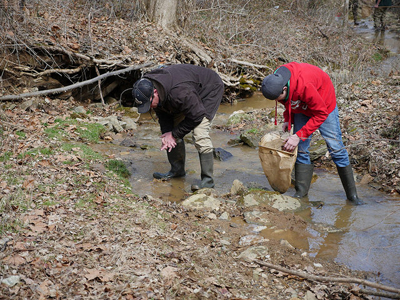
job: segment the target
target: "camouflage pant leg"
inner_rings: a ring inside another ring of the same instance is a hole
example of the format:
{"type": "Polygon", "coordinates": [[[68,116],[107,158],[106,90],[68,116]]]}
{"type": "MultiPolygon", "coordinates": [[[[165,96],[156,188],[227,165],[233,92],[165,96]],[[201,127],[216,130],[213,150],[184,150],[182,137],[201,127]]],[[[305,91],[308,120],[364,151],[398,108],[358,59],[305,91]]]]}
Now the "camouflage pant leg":
{"type": "Polygon", "coordinates": [[[380,27],[384,28],[385,27],[384,20],[386,13],[386,12],[388,8],[386,7],[379,7],[374,9],[373,17],[374,23],[374,27],[376,28],[380,27]]]}
{"type": "Polygon", "coordinates": [[[349,9],[351,9],[353,16],[354,21],[358,20],[357,19],[358,13],[358,7],[359,5],[358,0],[350,0],[349,3],[349,9]]]}

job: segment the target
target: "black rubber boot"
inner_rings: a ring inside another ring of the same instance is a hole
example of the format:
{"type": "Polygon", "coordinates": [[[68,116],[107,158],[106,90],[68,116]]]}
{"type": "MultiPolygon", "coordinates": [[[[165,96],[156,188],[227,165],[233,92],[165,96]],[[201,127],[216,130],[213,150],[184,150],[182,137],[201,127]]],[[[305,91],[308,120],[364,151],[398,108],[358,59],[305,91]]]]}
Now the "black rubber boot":
{"type": "Polygon", "coordinates": [[[211,153],[205,153],[199,154],[200,163],[201,169],[201,181],[200,185],[193,185],[192,184],[191,189],[193,192],[203,188],[212,188],[216,185],[214,185],[213,174],[213,164],[214,156],[213,152],[209,152],[211,153]]]}
{"type": "Polygon", "coordinates": [[[352,169],[351,165],[349,165],[345,167],[337,167],[338,173],[345,191],[347,199],[353,203],[355,205],[360,205],[364,203],[361,199],[358,198],[355,183],[352,169]]]}
{"type": "Polygon", "coordinates": [[[295,167],[295,187],[296,191],[293,197],[300,198],[307,196],[310,186],[312,178],[313,172],[313,164],[297,164],[296,162],[295,167]]]}
{"type": "Polygon", "coordinates": [[[185,144],[183,139],[178,142],[177,143],[176,147],[171,150],[171,152],[166,151],[168,152],[167,153],[168,160],[171,166],[171,170],[170,171],[166,173],[162,173],[158,172],[153,173],[153,177],[156,179],[167,180],[171,178],[182,177],[186,176],[185,169],[185,155],[186,157],[185,148],[185,144]]]}

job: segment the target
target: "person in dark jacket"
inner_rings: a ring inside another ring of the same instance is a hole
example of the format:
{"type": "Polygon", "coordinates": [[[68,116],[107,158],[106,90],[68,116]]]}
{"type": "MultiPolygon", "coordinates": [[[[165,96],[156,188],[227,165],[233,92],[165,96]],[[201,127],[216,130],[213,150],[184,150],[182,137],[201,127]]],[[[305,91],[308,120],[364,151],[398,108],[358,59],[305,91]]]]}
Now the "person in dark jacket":
{"type": "Polygon", "coordinates": [[[375,3],[373,15],[374,25],[375,30],[380,30],[384,31],[386,29],[385,18],[386,13],[389,7],[392,6],[392,0],[376,0],[375,3]]]}
{"type": "Polygon", "coordinates": [[[325,141],[333,161],[335,163],[348,200],[357,205],[362,204],[362,200],[358,198],[352,169],[346,149],[343,145],[334,86],[328,74],[316,66],[304,63],[291,62],[280,67],[272,74],[265,77],[262,83],[262,93],[267,99],[274,100],[285,105],[283,130],[290,132],[292,122],[294,126],[294,134],[289,136],[286,140],[282,149],[291,152],[298,146],[298,152],[295,167],[295,186],[296,192],[294,197],[303,197],[308,194],[313,174],[313,165],[310,159],[309,150],[312,134],[318,129],[325,141]]]}
{"type": "Polygon", "coordinates": [[[154,172],[153,177],[157,179],[167,180],[171,178],[185,176],[185,144],[183,139],[186,134],[193,132],[192,138],[199,155],[201,170],[201,185],[192,185],[193,191],[203,188],[214,188],[213,169],[213,145],[209,133],[212,121],[221,102],[224,90],[224,85],[219,75],[211,69],[188,64],[168,66],[156,69],[146,74],[134,84],[132,93],[139,113],[147,113],[152,107],[158,117],[161,130],[161,150],[167,150],[167,155],[171,170],[165,173],[154,172]]]}

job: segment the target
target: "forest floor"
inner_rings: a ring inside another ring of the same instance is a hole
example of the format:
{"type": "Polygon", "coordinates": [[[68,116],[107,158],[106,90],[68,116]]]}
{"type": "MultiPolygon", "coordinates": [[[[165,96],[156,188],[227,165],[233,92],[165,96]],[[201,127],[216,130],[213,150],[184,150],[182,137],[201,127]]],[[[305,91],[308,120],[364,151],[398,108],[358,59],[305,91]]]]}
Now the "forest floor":
{"type": "MultiPolygon", "coordinates": [[[[93,151],[89,145],[98,141],[109,142],[107,132],[72,110],[82,104],[90,116],[122,116],[126,113],[112,105],[106,107],[79,103],[71,98],[67,101],[45,97],[35,97],[24,101],[2,103],[0,135],[1,142],[0,163],[0,299],[293,299],[370,299],[354,281],[374,278],[374,274],[354,271],[330,261],[324,261],[311,257],[307,253],[276,240],[256,240],[246,244],[241,239],[250,234],[245,225],[234,222],[234,217],[244,213],[233,203],[236,197],[227,198],[218,212],[192,210],[150,197],[138,197],[130,187],[126,177],[112,155],[107,157],[93,151]],[[348,278],[347,282],[321,281],[267,267],[263,262],[311,275],[348,278]],[[258,260],[243,259],[241,254],[253,249],[258,260]],[[228,221],[212,216],[228,213],[228,221]]],[[[388,193],[400,193],[400,114],[397,106],[400,96],[399,73],[391,73],[387,77],[362,80],[342,84],[337,93],[343,133],[358,179],[388,193]]],[[[137,64],[146,61],[146,57],[154,55],[161,61],[167,60],[171,53],[159,52],[159,31],[148,23],[140,38],[144,48],[135,55],[137,64]]],[[[304,221],[299,217],[269,208],[278,228],[291,228],[306,236],[307,230],[304,221]]],[[[108,32],[117,41],[123,40],[119,35],[128,25],[118,21],[114,28],[107,23],[108,32]]],[[[333,162],[322,157],[316,163],[329,169],[333,162]]],[[[255,127],[256,123],[245,123],[232,130],[237,131],[255,127]]],[[[2,94],[12,92],[9,86],[2,94]]]]}

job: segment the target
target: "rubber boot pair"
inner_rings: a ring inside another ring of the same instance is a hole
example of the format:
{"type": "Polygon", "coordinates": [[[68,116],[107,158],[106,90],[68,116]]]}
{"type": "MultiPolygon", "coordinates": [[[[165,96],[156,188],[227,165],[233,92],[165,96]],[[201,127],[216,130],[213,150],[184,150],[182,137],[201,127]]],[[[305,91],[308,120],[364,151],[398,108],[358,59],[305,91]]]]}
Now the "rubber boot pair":
{"type": "MultiPolygon", "coordinates": [[[[295,191],[294,197],[300,198],[305,197],[308,193],[310,186],[312,178],[313,172],[313,164],[295,164],[295,191]]],[[[351,165],[344,167],[337,167],[338,173],[345,191],[347,199],[355,205],[359,205],[364,204],[362,200],[358,198],[352,169],[351,165]]]]}
{"type": "Polygon", "coordinates": [[[185,149],[185,145],[184,140],[179,140],[174,148],[169,152],[167,150],[167,155],[169,163],[170,163],[171,167],[170,171],[166,173],[162,173],[158,172],[153,173],[153,177],[156,179],[167,180],[171,178],[182,177],[186,176],[185,167],[185,158],[186,154],[185,149]]]}
{"type": "Polygon", "coordinates": [[[212,188],[216,185],[214,185],[213,174],[213,161],[214,159],[213,152],[209,152],[211,153],[199,153],[200,164],[201,168],[201,181],[200,185],[193,185],[192,184],[191,189],[193,192],[203,188],[212,188]]]}

